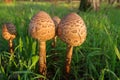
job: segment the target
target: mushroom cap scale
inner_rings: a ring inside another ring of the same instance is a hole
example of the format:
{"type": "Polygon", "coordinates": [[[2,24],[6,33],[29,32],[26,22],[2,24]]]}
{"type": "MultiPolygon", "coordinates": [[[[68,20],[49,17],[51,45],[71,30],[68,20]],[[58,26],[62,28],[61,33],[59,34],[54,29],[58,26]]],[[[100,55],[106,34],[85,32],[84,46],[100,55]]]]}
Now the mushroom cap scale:
{"type": "Polygon", "coordinates": [[[54,23],[51,18],[46,12],[42,11],[39,12],[35,15],[33,16],[29,25],[29,32],[32,37],[41,41],[45,41],[51,39],[55,36],[55,27],[54,23]]]}
{"type": "Polygon", "coordinates": [[[14,39],[16,36],[16,27],[11,23],[5,23],[2,27],[2,34],[3,38],[7,40],[12,39],[14,39]]]}
{"type": "Polygon", "coordinates": [[[80,16],[75,13],[71,13],[69,14],[62,19],[58,26],[58,32],[57,33],[61,40],[72,46],[78,46],[82,44],[85,40],[86,39],[87,31],[86,26],[83,20],[80,16]]]}

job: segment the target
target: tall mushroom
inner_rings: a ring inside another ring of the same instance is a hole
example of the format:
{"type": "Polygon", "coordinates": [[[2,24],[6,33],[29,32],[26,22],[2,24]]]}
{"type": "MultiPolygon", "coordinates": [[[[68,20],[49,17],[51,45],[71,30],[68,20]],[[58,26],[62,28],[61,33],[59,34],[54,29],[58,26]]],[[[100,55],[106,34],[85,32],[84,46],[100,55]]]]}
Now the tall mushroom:
{"type": "Polygon", "coordinates": [[[58,24],[59,24],[61,19],[59,17],[55,16],[52,18],[52,19],[55,25],[55,29],[56,33],[55,37],[53,38],[52,47],[55,48],[56,44],[57,34],[57,30],[58,24]]]}
{"type": "Polygon", "coordinates": [[[68,15],[63,18],[58,26],[58,37],[60,37],[60,39],[66,43],[67,43],[67,47],[66,62],[65,67],[66,73],[66,77],[68,78],[70,70],[70,67],[72,55],[73,48],[74,46],[78,46],[82,44],[85,40],[86,39],[87,31],[86,26],[83,20],[80,16],[73,12],[73,13],[68,14],[68,15]]]}
{"type": "Polygon", "coordinates": [[[51,18],[46,12],[42,11],[39,12],[35,15],[33,16],[29,25],[29,32],[32,37],[38,40],[39,44],[39,51],[40,49],[39,54],[39,67],[40,65],[39,70],[40,74],[44,75],[45,77],[46,75],[46,41],[52,39],[55,35],[55,27],[54,23],[51,18]]]}
{"type": "Polygon", "coordinates": [[[3,23],[2,30],[2,35],[4,39],[8,40],[9,44],[10,52],[12,55],[13,51],[13,43],[12,42],[13,40],[16,36],[16,28],[14,24],[10,23],[5,23],[4,25],[3,23]]]}

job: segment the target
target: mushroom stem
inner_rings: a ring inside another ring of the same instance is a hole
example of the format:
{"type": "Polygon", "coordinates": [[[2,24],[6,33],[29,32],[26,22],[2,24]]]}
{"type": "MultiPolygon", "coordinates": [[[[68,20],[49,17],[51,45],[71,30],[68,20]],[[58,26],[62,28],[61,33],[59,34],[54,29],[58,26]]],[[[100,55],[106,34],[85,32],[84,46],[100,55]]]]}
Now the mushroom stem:
{"type": "Polygon", "coordinates": [[[10,53],[12,54],[13,52],[13,45],[12,41],[14,40],[10,39],[9,42],[10,53]]]}
{"type": "Polygon", "coordinates": [[[69,76],[70,70],[70,66],[72,58],[72,56],[73,46],[69,45],[67,45],[67,52],[66,57],[66,61],[65,66],[66,64],[65,68],[66,72],[66,78],[70,77],[69,76]]]}
{"type": "Polygon", "coordinates": [[[40,65],[39,70],[39,71],[41,75],[46,76],[46,45],[45,41],[39,41],[39,46],[40,50],[39,57],[39,67],[40,65]]]}
{"type": "Polygon", "coordinates": [[[53,39],[52,46],[54,49],[56,46],[56,41],[57,37],[56,35],[53,39]]]}

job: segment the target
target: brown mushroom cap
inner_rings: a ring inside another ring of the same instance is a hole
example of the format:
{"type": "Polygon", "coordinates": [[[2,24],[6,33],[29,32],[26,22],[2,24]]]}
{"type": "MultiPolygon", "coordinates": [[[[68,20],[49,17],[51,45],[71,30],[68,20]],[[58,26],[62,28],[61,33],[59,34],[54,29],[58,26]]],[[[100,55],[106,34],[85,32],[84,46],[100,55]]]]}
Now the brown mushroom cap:
{"type": "Polygon", "coordinates": [[[14,39],[16,36],[16,29],[15,25],[14,25],[11,23],[5,23],[2,27],[2,34],[3,38],[7,40],[14,39]]]}
{"type": "Polygon", "coordinates": [[[58,26],[58,35],[60,38],[62,40],[68,44],[72,46],[79,46],[80,45],[85,41],[87,33],[86,26],[83,20],[80,16],[75,13],[71,13],[69,14],[63,18],[58,26]]]}
{"type": "Polygon", "coordinates": [[[35,16],[33,16],[29,25],[29,32],[32,37],[41,41],[45,41],[51,39],[55,36],[55,26],[53,21],[49,15],[45,12],[43,11],[38,12],[35,16]]]}
{"type": "Polygon", "coordinates": [[[59,22],[60,24],[61,19],[59,17],[55,16],[52,18],[52,19],[55,25],[56,33],[57,35],[57,29],[59,22]]]}
{"type": "Polygon", "coordinates": [[[55,24],[55,27],[57,27],[61,20],[59,17],[55,16],[52,18],[55,24]]]}

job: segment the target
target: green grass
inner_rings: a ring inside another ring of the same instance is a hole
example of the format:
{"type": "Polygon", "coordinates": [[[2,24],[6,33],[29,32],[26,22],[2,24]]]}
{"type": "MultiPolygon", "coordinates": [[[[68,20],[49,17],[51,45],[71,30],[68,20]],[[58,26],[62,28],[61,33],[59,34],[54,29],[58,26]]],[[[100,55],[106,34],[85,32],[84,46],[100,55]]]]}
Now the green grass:
{"type": "MultiPolygon", "coordinates": [[[[100,11],[96,12],[92,11],[88,12],[80,12],[79,14],[84,20],[86,24],[88,33],[87,34],[87,38],[85,42],[80,46],[74,48],[72,62],[71,67],[70,80],[120,80],[120,21],[120,9],[114,8],[116,7],[106,5],[102,5],[100,11]]],[[[0,78],[2,80],[16,80],[14,79],[21,80],[37,80],[37,78],[41,77],[46,78],[43,76],[39,75],[38,70],[38,58],[39,60],[38,53],[38,42],[30,37],[28,33],[28,28],[30,20],[33,15],[39,11],[43,10],[50,14],[51,17],[55,16],[59,16],[61,18],[65,16],[67,14],[74,11],[78,11],[74,8],[68,8],[72,6],[64,3],[60,4],[56,6],[52,4],[43,2],[41,3],[33,3],[27,2],[23,3],[21,2],[17,3],[18,2],[9,5],[3,4],[5,3],[0,3],[0,31],[1,32],[2,24],[6,22],[11,22],[15,24],[17,29],[17,37],[14,41],[14,48],[15,48],[14,52],[15,52],[13,56],[10,56],[9,52],[8,51],[8,45],[7,41],[2,38],[1,34],[0,32],[0,78]]],[[[50,80],[63,80],[64,76],[64,65],[66,49],[66,44],[64,43],[58,38],[58,40],[57,45],[55,49],[51,48],[51,40],[47,41],[47,70],[48,74],[47,75],[49,79],[50,80]],[[54,55],[53,52],[57,52],[54,55]]]]}

